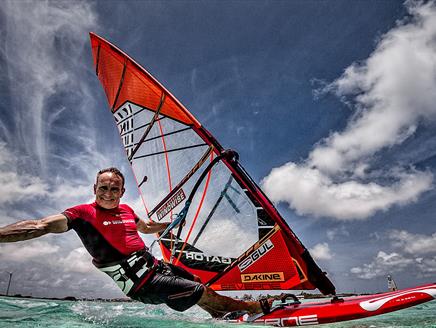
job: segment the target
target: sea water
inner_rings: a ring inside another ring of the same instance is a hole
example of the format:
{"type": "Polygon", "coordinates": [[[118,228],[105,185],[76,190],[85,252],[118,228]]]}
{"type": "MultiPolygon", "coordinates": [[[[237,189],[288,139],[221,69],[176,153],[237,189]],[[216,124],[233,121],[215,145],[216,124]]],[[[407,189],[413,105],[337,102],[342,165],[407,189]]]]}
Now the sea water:
{"type": "MultiPolygon", "coordinates": [[[[183,313],[174,311],[163,305],[145,305],[141,303],[131,302],[78,301],[69,301],[47,300],[0,297],[0,328],[18,327],[23,328],[37,327],[46,328],[64,327],[73,328],[94,328],[98,327],[117,328],[134,328],[139,327],[173,328],[184,327],[188,328],[215,327],[254,327],[254,325],[237,325],[211,319],[208,314],[196,306],[183,313]]],[[[403,310],[370,318],[339,323],[316,326],[322,328],[356,328],[401,327],[436,328],[436,300],[427,303],[403,310]]]]}

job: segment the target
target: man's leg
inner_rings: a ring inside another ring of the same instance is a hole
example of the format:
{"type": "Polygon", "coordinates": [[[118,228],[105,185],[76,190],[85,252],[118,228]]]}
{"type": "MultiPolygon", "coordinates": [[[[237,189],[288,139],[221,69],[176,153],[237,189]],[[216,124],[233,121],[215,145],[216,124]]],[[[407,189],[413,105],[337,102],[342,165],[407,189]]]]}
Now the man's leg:
{"type": "Polygon", "coordinates": [[[204,291],[200,299],[197,304],[206,311],[210,313],[214,318],[220,317],[229,312],[242,310],[246,310],[251,314],[255,314],[263,312],[259,302],[252,301],[250,302],[246,302],[217,294],[217,293],[208,287],[204,286],[204,291]]]}

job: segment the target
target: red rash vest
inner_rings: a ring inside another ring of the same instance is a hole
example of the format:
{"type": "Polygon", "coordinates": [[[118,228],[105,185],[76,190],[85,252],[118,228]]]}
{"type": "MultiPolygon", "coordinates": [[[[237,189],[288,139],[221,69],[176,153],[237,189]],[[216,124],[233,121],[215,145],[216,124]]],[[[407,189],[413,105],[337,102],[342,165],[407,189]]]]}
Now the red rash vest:
{"type": "Polygon", "coordinates": [[[144,249],[145,245],[138,233],[136,223],[140,220],[133,210],[127,205],[121,203],[116,209],[105,209],[99,206],[95,202],[91,204],[83,204],[67,209],[62,213],[68,218],[68,229],[74,229],[93,258],[93,262],[96,266],[100,266],[115,262],[119,262],[127,257],[134,252],[144,249]]]}

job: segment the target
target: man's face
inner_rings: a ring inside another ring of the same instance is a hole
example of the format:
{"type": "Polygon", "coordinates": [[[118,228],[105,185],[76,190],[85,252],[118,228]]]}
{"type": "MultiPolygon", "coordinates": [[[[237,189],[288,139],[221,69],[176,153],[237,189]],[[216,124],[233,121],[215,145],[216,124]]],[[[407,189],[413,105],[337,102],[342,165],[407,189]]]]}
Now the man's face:
{"type": "Polygon", "coordinates": [[[94,193],[96,197],[95,202],[101,207],[108,209],[112,209],[118,207],[120,200],[124,193],[123,182],[122,178],[114,173],[110,172],[105,172],[98,177],[97,184],[94,185],[94,193]]]}

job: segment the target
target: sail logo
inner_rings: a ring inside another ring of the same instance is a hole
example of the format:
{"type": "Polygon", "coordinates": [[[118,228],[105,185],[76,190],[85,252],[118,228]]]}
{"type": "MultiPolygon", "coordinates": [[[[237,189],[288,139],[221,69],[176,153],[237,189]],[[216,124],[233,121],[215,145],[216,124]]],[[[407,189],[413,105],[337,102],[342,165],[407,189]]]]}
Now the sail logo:
{"type": "Polygon", "coordinates": [[[282,272],[272,272],[268,273],[261,273],[247,274],[243,274],[241,275],[241,279],[243,283],[258,282],[282,281],[284,281],[284,273],[282,272]]]}
{"type": "Polygon", "coordinates": [[[157,212],[157,217],[158,221],[162,220],[168,213],[183,201],[186,197],[184,193],[183,189],[181,189],[175,193],[157,212]]]}
{"type": "Polygon", "coordinates": [[[185,253],[186,260],[193,260],[203,262],[213,262],[225,264],[231,264],[232,259],[219,256],[208,256],[200,252],[192,252],[186,251],[188,252],[182,252],[185,253]]]}
{"type": "Polygon", "coordinates": [[[239,268],[242,273],[245,270],[253,264],[271,250],[274,246],[270,239],[268,240],[257,249],[238,265],[239,268]]]}

